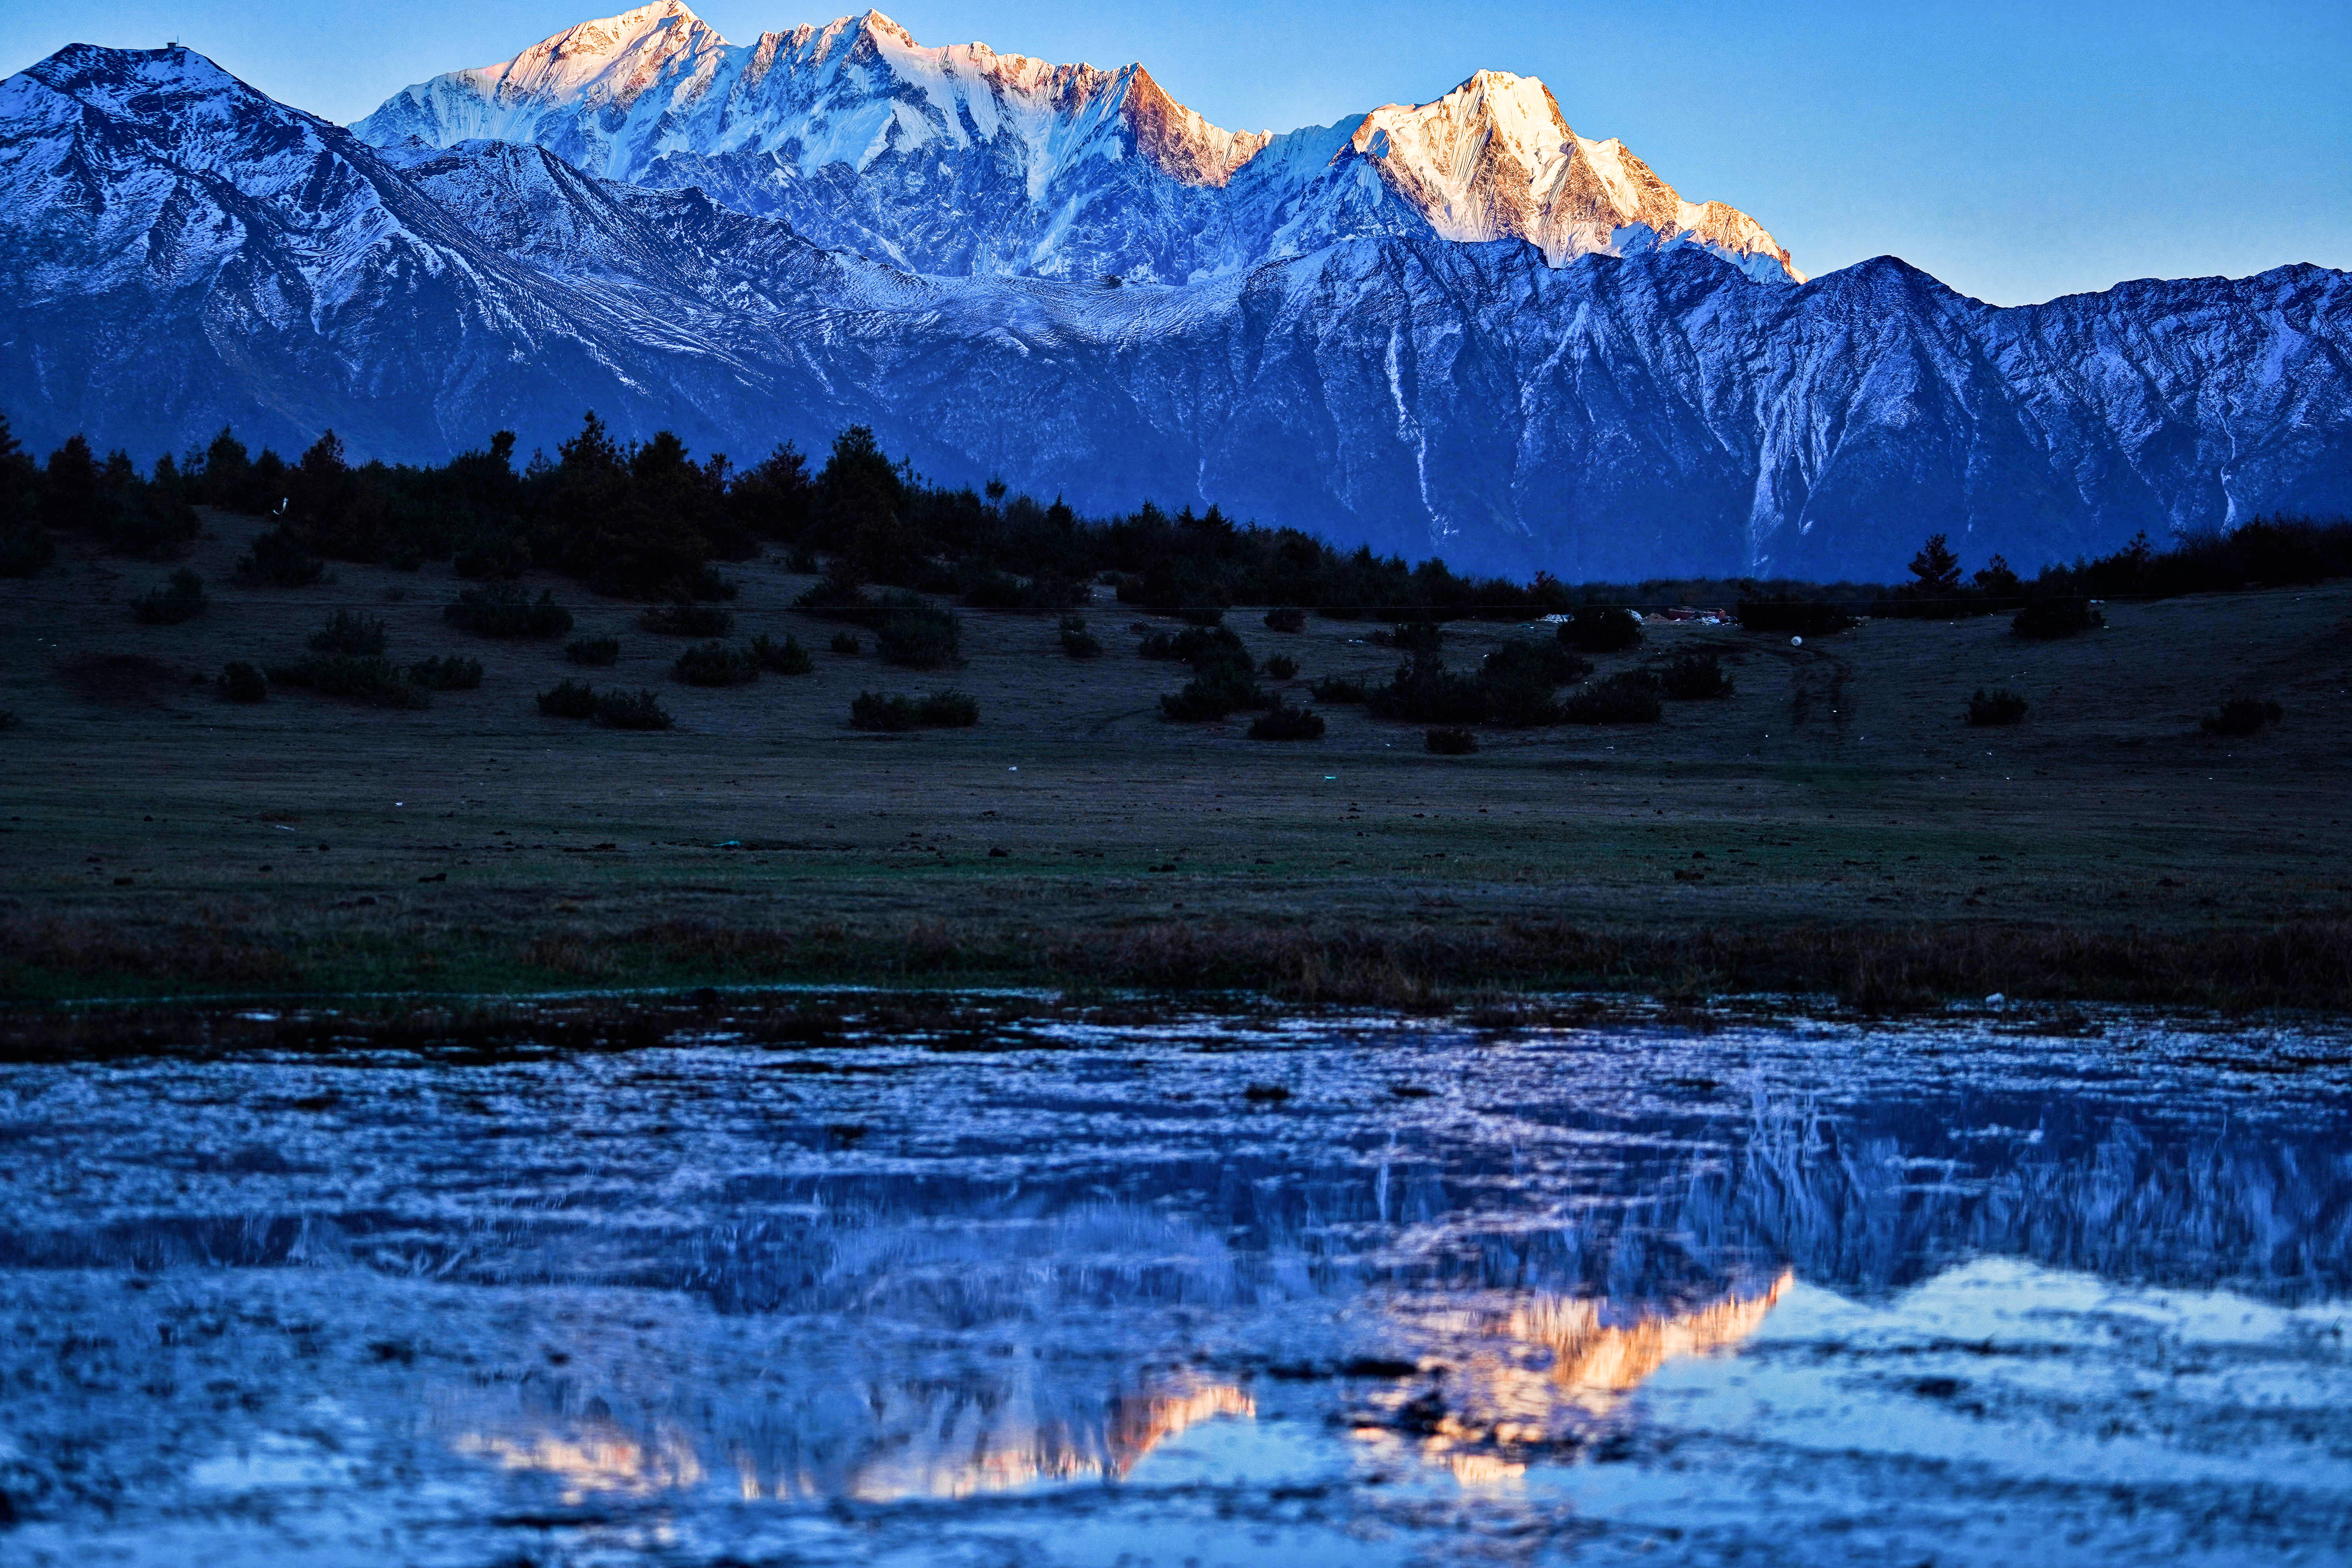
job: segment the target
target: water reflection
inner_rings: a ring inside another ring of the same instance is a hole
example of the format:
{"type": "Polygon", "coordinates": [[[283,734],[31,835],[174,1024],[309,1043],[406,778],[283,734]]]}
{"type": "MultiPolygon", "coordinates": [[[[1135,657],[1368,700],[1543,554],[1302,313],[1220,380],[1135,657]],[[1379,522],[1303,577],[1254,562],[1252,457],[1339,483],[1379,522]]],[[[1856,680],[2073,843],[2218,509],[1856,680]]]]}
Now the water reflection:
{"type": "MultiPolygon", "coordinates": [[[[742,1533],[829,1510],[1210,1492],[1279,1523],[1328,1496],[1336,1518],[1382,1510],[1417,1484],[1538,1518],[1571,1476],[1581,1517],[1602,1518],[1621,1478],[1691,1468],[1756,1500],[1841,1454],[1849,1493],[1907,1519],[1904,1464],[1976,1465],[2021,1534],[1980,1560],[2008,1561],[2042,1528],[2024,1494],[2070,1463],[2128,1520],[2196,1509],[2180,1487],[2293,1486],[2294,1503],[2242,1511],[2352,1540],[2352,1398],[2340,1303],[2352,1294],[2352,1112],[2336,1083],[2246,1084],[2135,1045],[1839,1041],[1344,1037],[1240,1063],[1136,1032],[1103,1031],[1097,1047],[971,1063],[877,1045],[853,1073],[774,1072],[760,1052],[709,1049],[488,1068],[132,1063],[0,1074],[0,1305],[25,1331],[0,1345],[0,1497],[80,1532],[136,1529],[142,1495],[175,1520],[234,1496],[280,1520],[388,1502],[385,1531],[478,1530],[487,1562],[509,1519],[586,1530],[642,1514],[712,1561],[825,1553],[742,1533]],[[1233,1086],[1287,1074],[1291,1100],[1252,1108],[1233,1086]],[[1405,1078],[1446,1087],[1409,1101],[1386,1091],[1405,1078]]],[[[1887,1536],[1946,1551],[1949,1530],[1887,1536]]],[[[1627,1510],[1666,1494],[1623,1483],[1627,1510]]]]}

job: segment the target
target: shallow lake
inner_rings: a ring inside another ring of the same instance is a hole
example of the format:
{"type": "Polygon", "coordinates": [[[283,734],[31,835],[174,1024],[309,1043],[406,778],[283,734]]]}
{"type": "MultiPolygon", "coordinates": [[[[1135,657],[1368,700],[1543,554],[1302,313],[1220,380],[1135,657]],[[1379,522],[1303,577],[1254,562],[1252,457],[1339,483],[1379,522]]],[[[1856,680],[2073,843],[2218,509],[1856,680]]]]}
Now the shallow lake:
{"type": "Polygon", "coordinates": [[[2116,1015],[2068,1036],[1979,1016],[1896,1028],[1820,1023],[1487,1030],[1412,1020],[1013,1026],[984,1038],[891,1035],[803,1048],[703,1036],[627,1053],[430,1059],[394,1054],[0,1067],[0,1562],[56,1564],[635,1563],[1079,1564],[2343,1563],[2352,1540],[2352,1046],[2326,1031],[2187,1029],[2116,1015]]]}

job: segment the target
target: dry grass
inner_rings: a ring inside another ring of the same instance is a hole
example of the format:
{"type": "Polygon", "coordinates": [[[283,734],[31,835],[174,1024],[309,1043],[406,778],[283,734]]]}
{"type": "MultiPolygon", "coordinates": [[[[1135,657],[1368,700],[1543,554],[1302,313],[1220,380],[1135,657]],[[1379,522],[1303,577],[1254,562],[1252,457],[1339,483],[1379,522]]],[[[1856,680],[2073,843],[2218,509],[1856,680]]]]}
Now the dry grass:
{"type": "MultiPolygon", "coordinates": [[[[1183,672],[1135,656],[1129,613],[1097,604],[1102,658],[1061,658],[1053,614],[963,613],[973,730],[864,737],[845,723],[871,661],[819,652],[811,676],[728,689],[664,689],[680,728],[636,735],[541,718],[531,695],[572,672],[557,647],[482,643],[483,685],[413,713],[361,712],[298,690],[250,706],[224,702],[184,673],[299,657],[304,634],[340,606],[381,616],[395,659],[440,651],[447,574],[338,565],[335,581],[289,592],[230,582],[251,524],[215,516],[191,563],[219,588],[207,616],[176,626],[128,626],[120,570],[82,556],[0,588],[0,702],[24,719],[0,740],[0,984],[18,997],[230,991],[528,989],[842,978],[921,986],[991,978],[1104,986],[1255,987],[1299,1000],[1418,1006],[1563,984],[1691,995],[1776,988],[1832,993],[1876,1006],[1969,994],[2351,1003],[2345,921],[2352,910],[2352,585],[2109,607],[2110,628],[2051,644],[2020,642],[1999,621],[1874,623],[1803,646],[1722,627],[1655,626],[1643,649],[1602,658],[1595,679],[1684,653],[1719,654],[1737,688],[1726,700],[1671,704],[1660,724],[1484,732],[1475,757],[1428,757],[1419,730],[1330,705],[1325,738],[1276,748],[1246,740],[1244,724],[1168,726],[1156,707],[1183,672]],[[2200,734],[2198,719],[2239,691],[2282,702],[2284,722],[2242,741],[2200,734]],[[1998,732],[1967,727],[1968,694],[1999,685],[2028,697],[2026,721],[1998,732]]],[[[1303,674],[1385,679],[1396,659],[1342,622],[1281,635],[1234,616],[1254,656],[1287,652],[1303,674]]],[[[787,606],[809,580],[768,561],[740,567],[740,629],[824,647],[821,627],[787,606]]],[[[656,685],[677,647],[630,628],[634,607],[560,589],[586,635],[619,638],[614,686],[656,685]]],[[[1467,669],[1513,627],[1449,629],[1448,659],[1467,669]]]]}

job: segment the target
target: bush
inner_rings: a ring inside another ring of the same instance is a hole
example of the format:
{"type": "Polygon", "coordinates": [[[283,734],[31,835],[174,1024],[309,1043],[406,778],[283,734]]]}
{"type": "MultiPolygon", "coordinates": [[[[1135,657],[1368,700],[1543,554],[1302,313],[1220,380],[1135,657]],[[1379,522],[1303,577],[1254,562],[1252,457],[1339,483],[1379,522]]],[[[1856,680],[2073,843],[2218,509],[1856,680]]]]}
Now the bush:
{"type": "Polygon", "coordinates": [[[326,696],[352,700],[370,705],[406,709],[424,709],[431,703],[428,693],[381,655],[331,653],[268,670],[268,680],[274,685],[308,688],[326,696]]]}
{"type": "Polygon", "coordinates": [[[1559,721],[1559,710],[1552,696],[1559,686],[1580,680],[1591,672],[1589,664],[1556,641],[1547,643],[1515,638],[1501,645],[1485,658],[1478,679],[1485,691],[1486,721],[1512,728],[1551,724],[1559,721]]]}
{"type": "Polygon", "coordinates": [[[238,580],[254,584],[297,588],[316,583],[324,573],[324,560],[310,552],[296,535],[281,525],[256,536],[249,552],[238,560],[236,570],[238,580]]]}
{"type": "Polygon", "coordinates": [[[1743,629],[1759,632],[1784,632],[1802,636],[1823,636],[1851,628],[1857,623],[1853,616],[1836,605],[1819,601],[1799,599],[1784,594],[1738,601],[1737,614],[1743,629]]]}
{"type": "Polygon", "coordinates": [[[54,559],[55,546],[50,531],[37,523],[26,523],[0,532],[0,577],[21,578],[32,576],[54,559]]]}
{"type": "Polygon", "coordinates": [[[1440,650],[1444,637],[1444,627],[1433,622],[1408,622],[1391,627],[1372,630],[1368,640],[1374,645],[1418,654],[1435,654],[1440,650]]]}
{"type": "Polygon", "coordinates": [[[531,563],[530,547],[519,538],[478,541],[457,550],[451,565],[456,575],[467,581],[505,580],[516,577],[531,563]]]}
{"type": "Polygon", "coordinates": [[[2056,640],[2105,625],[2103,614],[2082,598],[2053,597],[2030,602],[2012,620],[2012,631],[2017,636],[2038,640],[2056,640]]]}
{"type": "Polygon", "coordinates": [[[1251,723],[1247,732],[1250,739],[1261,741],[1301,741],[1320,739],[1326,731],[1326,723],[1322,717],[1310,710],[1290,707],[1278,702],[1251,723]]]}
{"type": "Polygon", "coordinates": [[[348,610],[336,610],[323,627],[310,637],[307,645],[313,653],[351,658],[382,654],[385,644],[385,625],[377,617],[348,610]]]}
{"type": "Polygon", "coordinates": [[[168,586],[152,589],[134,603],[134,614],[141,623],[153,625],[178,624],[205,613],[209,602],[200,576],[184,566],[173,574],[168,586]]]}
{"type": "Polygon", "coordinates": [[[1569,723],[1591,724],[1656,722],[1662,716],[1658,679],[1642,671],[1626,671],[1574,693],[1562,706],[1562,716],[1569,723]]]}
{"type": "Polygon", "coordinates": [[[1288,680],[1296,678],[1298,672],[1298,667],[1296,660],[1285,655],[1274,655],[1265,662],[1264,670],[1269,678],[1278,680],[1288,680]]]}
{"type": "Polygon", "coordinates": [[[610,728],[635,731],[669,730],[675,723],[650,690],[642,689],[635,693],[607,692],[596,699],[595,716],[599,722],[610,728]]]}
{"type": "Polygon", "coordinates": [[[573,618],[570,611],[553,603],[551,593],[543,590],[534,602],[526,589],[509,584],[495,584],[485,587],[465,590],[444,611],[444,619],[464,631],[490,638],[544,638],[562,636],[572,628],[573,618]]]}
{"type": "Polygon", "coordinates": [[[977,701],[967,695],[950,689],[936,692],[921,700],[918,710],[920,721],[926,726],[942,728],[975,727],[979,715],[977,701]]]}
{"type": "Polygon", "coordinates": [[[1724,675],[1717,654],[1685,653],[1669,663],[1661,674],[1661,686],[1665,697],[1683,700],[1728,698],[1735,689],[1733,681],[1724,675]]]}
{"type": "Polygon", "coordinates": [[[435,657],[419,661],[408,667],[407,675],[412,683],[426,690],[478,689],[482,680],[482,668],[478,660],[459,657],[435,657]]]}
{"type": "Polygon", "coordinates": [[[0,731],[12,730],[19,726],[22,721],[15,711],[0,710],[0,731]]]}
{"type": "Polygon", "coordinates": [[[607,637],[577,638],[566,646],[565,651],[567,658],[575,665],[600,668],[611,667],[617,662],[619,644],[616,638],[607,637]]]}
{"type": "Polygon", "coordinates": [[[1970,698],[1967,710],[1967,722],[1973,727],[2003,727],[2017,724],[2025,715],[2030,705],[2023,698],[2005,689],[1997,689],[1990,692],[1979,688],[1970,698]]]}
{"type": "Polygon", "coordinates": [[[1578,607],[1558,632],[1558,640],[1563,648],[1587,654],[1602,654],[1628,650],[1640,645],[1644,638],[1639,616],[1626,608],[1586,605],[1578,607]]]}
{"type": "Polygon", "coordinates": [[[794,606],[821,618],[849,621],[859,624],[872,624],[877,614],[877,605],[856,582],[828,574],[794,599],[794,606]]]}
{"type": "Polygon", "coordinates": [[[753,638],[750,646],[751,655],[760,668],[780,675],[799,676],[812,673],[814,668],[813,656],[789,633],[780,643],[762,634],[753,638]]]}
{"type": "Polygon", "coordinates": [[[1059,622],[1059,638],[1062,648],[1067,658],[1082,659],[1099,657],[1102,651],[1101,643],[1087,631],[1085,618],[1076,614],[1064,614],[1059,622]]]}
{"type": "Polygon", "coordinates": [[[1279,633],[1293,634],[1303,632],[1306,622],[1305,610],[1295,607],[1285,606],[1269,609],[1264,616],[1264,624],[1269,629],[1279,633]]]}
{"type": "Polygon", "coordinates": [[[648,608],[639,616],[639,625],[647,631],[660,634],[703,638],[723,637],[730,632],[734,623],[732,612],[681,600],[671,604],[648,608]]]}
{"type": "Polygon", "coordinates": [[[1367,700],[1367,688],[1362,680],[1348,677],[1328,676],[1314,682],[1310,689],[1316,701],[1332,705],[1360,704],[1367,700]]]}
{"type": "Polygon", "coordinates": [[[761,666],[756,655],[714,641],[688,649],[679,655],[673,668],[674,678],[691,686],[723,687],[751,683],[758,679],[761,666]]]}
{"type": "Polygon", "coordinates": [[[928,603],[911,595],[893,595],[886,603],[887,614],[877,631],[877,654],[886,662],[911,668],[929,669],[960,666],[964,662],[960,652],[960,619],[952,610],[928,603]]]}
{"type": "Polygon", "coordinates": [[[739,596],[740,587],[736,582],[706,564],[695,574],[688,584],[688,595],[694,600],[705,602],[731,602],[739,596]]]}
{"type": "Polygon", "coordinates": [[[975,726],[979,716],[976,701],[961,693],[947,689],[919,700],[864,691],[852,701],[850,727],[868,731],[900,732],[924,728],[956,728],[975,726]]]}
{"type": "Polygon", "coordinates": [[[598,706],[596,695],[588,684],[573,679],[566,679],[551,689],[539,693],[536,698],[539,711],[546,716],[573,719],[587,719],[596,715],[598,706]]]}
{"type": "Polygon", "coordinates": [[[257,703],[267,699],[269,682],[263,671],[250,663],[238,661],[227,664],[216,679],[216,688],[223,698],[228,700],[247,703],[257,703]]]}
{"type": "Polygon", "coordinates": [[[1427,752],[1443,755],[1460,755],[1475,753],[1478,749],[1475,735],[1467,728],[1454,727],[1431,729],[1425,732],[1424,746],[1427,752]]]}
{"type": "Polygon", "coordinates": [[[1486,687],[1476,679],[1449,674],[1439,658],[1423,655],[1399,668],[1390,683],[1366,692],[1366,707],[1378,717],[1423,723],[1462,725],[1484,722],[1489,714],[1490,695],[1486,687]]]}
{"type": "Polygon", "coordinates": [[[2283,719],[2283,710],[2277,702],[2242,697],[2227,701],[2218,712],[2202,720],[2200,727],[2209,734],[2240,737],[2252,735],[2267,725],[2278,724],[2283,719]]]}
{"type": "Polygon", "coordinates": [[[1179,616],[1192,626],[1206,628],[1221,626],[1225,613],[1223,606],[1214,604],[1196,604],[1183,606],[1178,610],[1179,616]]]}
{"type": "Polygon", "coordinates": [[[1229,628],[1216,627],[1190,627],[1179,633],[1154,632],[1147,635],[1138,645],[1138,656],[1149,659],[1177,660],[1196,664],[1207,659],[1221,662],[1248,662],[1248,654],[1239,637],[1229,628]]]}
{"type": "Polygon", "coordinates": [[[847,657],[857,657],[862,651],[860,638],[854,633],[845,631],[835,634],[830,642],[830,649],[834,654],[847,657]]]}

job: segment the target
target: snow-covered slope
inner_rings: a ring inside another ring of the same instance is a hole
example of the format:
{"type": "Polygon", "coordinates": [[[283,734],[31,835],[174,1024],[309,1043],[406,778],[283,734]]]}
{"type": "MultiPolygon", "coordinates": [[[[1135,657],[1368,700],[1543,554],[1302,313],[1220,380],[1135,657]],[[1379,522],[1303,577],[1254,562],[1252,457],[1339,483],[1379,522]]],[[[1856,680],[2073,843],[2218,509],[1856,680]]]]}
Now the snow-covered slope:
{"type": "Polygon", "coordinates": [[[2239,280],[2152,281],[2012,310],[1984,306],[1888,258],[1801,285],[1759,279],[1706,245],[1635,247],[1550,266],[1549,245],[1664,198],[1621,149],[1461,134],[1462,124],[1542,107],[1516,84],[1490,80],[1441,118],[1394,114],[1349,162],[1358,123],[1278,136],[1231,172],[1224,189],[1286,185],[1315,195],[1276,224],[1264,260],[1185,283],[919,273],[814,246],[781,219],[740,212],[696,190],[602,180],[541,144],[496,139],[378,148],[251,90],[191,53],[75,47],[0,84],[0,407],[38,448],[76,429],[151,458],[234,422],[247,437],[297,449],[331,425],[361,454],[436,459],[505,426],[550,447],[593,405],[626,436],[665,427],[743,458],[863,421],[934,479],[1006,481],[1091,510],[1216,502],[1233,513],[1476,569],[1625,579],[1692,573],[1895,577],[1925,532],[1948,531],[1973,562],[1999,550],[2020,566],[2274,510],[2352,511],[2352,276],[2301,266],[2239,280]],[[1449,239],[1391,194],[1409,176],[1463,233],[1449,239]]]}
{"type": "Polygon", "coordinates": [[[403,90],[353,129],[378,146],[490,139],[536,142],[599,175],[657,187],[693,184],[744,212],[784,216],[809,237],[932,273],[1191,280],[1418,219],[1450,239],[1525,238],[1552,261],[1684,243],[1705,245],[1762,277],[1802,279],[1759,225],[1727,206],[1686,203],[1618,144],[1577,138],[1539,81],[1486,71],[1430,105],[1384,107],[1333,131],[1285,136],[1222,131],[1171,99],[1141,67],[1057,66],[975,45],[926,48],[878,11],[731,46],[677,0],[567,29],[504,63],[448,74],[403,90]]]}

